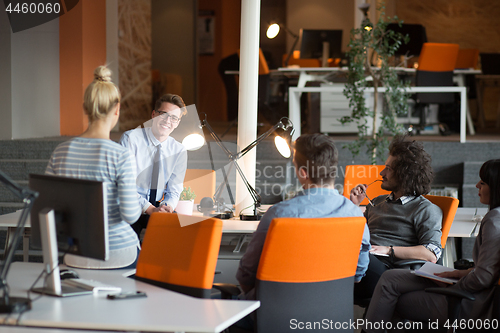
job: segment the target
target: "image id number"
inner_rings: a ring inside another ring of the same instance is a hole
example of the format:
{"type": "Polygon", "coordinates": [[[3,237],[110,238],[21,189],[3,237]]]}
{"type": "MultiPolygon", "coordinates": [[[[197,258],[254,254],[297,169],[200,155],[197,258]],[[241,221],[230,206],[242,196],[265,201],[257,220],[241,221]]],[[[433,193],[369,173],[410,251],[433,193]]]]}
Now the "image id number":
{"type": "Polygon", "coordinates": [[[464,330],[462,329],[475,330],[497,330],[499,326],[498,319],[483,319],[485,320],[479,319],[463,319],[459,320],[457,319],[453,321],[447,320],[443,326],[448,329],[452,328],[459,329],[464,330]]]}
{"type": "Polygon", "coordinates": [[[6,12],[11,13],[9,14],[16,13],[23,13],[40,14],[44,13],[48,14],[55,13],[59,13],[61,9],[60,3],[34,3],[36,2],[28,3],[19,3],[13,4],[11,1],[6,8],[6,12]]]}

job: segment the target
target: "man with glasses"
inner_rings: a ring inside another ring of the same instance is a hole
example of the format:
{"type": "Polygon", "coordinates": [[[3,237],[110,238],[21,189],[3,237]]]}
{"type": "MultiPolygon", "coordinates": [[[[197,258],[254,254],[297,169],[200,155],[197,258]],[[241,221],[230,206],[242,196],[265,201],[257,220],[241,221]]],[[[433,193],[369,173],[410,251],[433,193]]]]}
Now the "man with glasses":
{"type": "MultiPolygon", "coordinates": [[[[442,210],[422,196],[430,192],[433,176],[430,156],[423,148],[422,142],[408,141],[404,135],[396,135],[389,147],[389,155],[385,163],[385,168],[381,171],[382,183],[381,188],[392,193],[372,198],[367,206],[364,214],[367,220],[371,239],[370,262],[366,275],[355,287],[355,299],[363,299],[370,298],[380,277],[385,270],[392,268],[394,261],[408,259],[416,259],[437,262],[441,256],[441,236],[442,210]]],[[[354,204],[359,205],[366,196],[366,184],[356,186],[351,190],[350,197],[354,204]]]]}
{"type": "Polygon", "coordinates": [[[128,148],[133,159],[137,180],[137,190],[140,204],[143,213],[139,219],[132,227],[140,238],[141,230],[146,227],[151,214],[158,211],[173,212],[177,204],[183,188],[183,182],[187,166],[187,152],[183,145],[170,136],[180,123],[181,117],[187,113],[185,104],[180,96],[172,94],[165,94],[155,102],[155,108],[152,112],[152,119],[145,124],[144,128],[138,128],[125,132],[120,139],[120,144],[128,148]]]}

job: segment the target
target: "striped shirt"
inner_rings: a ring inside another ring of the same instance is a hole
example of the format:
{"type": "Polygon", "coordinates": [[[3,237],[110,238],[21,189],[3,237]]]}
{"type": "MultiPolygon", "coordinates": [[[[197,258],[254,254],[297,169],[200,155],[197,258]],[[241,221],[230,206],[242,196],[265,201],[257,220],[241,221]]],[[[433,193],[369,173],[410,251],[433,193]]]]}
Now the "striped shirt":
{"type": "Polygon", "coordinates": [[[58,145],[52,154],[45,174],[100,181],[105,182],[107,189],[109,236],[109,247],[110,251],[138,246],[138,237],[129,224],[135,223],[141,214],[135,184],[135,177],[128,150],[120,145],[110,140],[77,137],[58,145]]]}

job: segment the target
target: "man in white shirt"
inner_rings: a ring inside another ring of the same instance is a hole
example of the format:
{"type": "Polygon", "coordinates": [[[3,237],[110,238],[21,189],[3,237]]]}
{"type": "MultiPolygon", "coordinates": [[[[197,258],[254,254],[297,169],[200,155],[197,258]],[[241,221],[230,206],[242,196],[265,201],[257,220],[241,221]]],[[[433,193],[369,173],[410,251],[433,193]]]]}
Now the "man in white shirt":
{"type": "Polygon", "coordinates": [[[155,103],[155,108],[152,112],[152,120],[147,123],[144,128],[138,128],[125,132],[120,139],[120,144],[128,148],[133,159],[137,180],[136,184],[140,204],[143,213],[137,222],[132,225],[139,237],[142,229],[146,227],[151,214],[158,211],[173,212],[178,203],[179,197],[183,189],[183,182],[187,166],[187,152],[183,145],[170,136],[170,135],[179,124],[182,116],[187,113],[186,107],[181,97],[173,94],[165,94],[155,103]]]}

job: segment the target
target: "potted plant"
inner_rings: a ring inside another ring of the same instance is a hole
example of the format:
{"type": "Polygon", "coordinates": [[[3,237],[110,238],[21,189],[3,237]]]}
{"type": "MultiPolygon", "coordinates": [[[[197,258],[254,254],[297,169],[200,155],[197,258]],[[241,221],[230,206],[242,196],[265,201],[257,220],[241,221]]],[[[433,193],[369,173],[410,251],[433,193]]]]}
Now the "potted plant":
{"type": "Polygon", "coordinates": [[[194,192],[192,191],[191,187],[184,187],[183,190],[180,195],[179,201],[175,210],[177,213],[187,215],[192,215],[193,212],[194,200],[196,196],[194,192]]]}
{"type": "Polygon", "coordinates": [[[350,150],[354,157],[359,154],[361,149],[366,146],[367,150],[371,157],[371,163],[376,164],[378,158],[383,161],[386,153],[385,148],[389,145],[387,137],[404,131],[404,127],[397,123],[396,116],[405,114],[408,109],[407,100],[409,96],[405,89],[405,84],[398,79],[396,71],[389,62],[403,41],[408,42],[407,38],[398,33],[386,29],[388,24],[392,21],[398,21],[397,17],[389,18],[385,16],[385,8],[382,4],[378,9],[379,15],[376,24],[372,24],[367,15],[369,5],[365,4],[359,8],[364,12],[365,16],[360,28],[351,30],[351,39],[349,45],[350,49],[347,53],[349,58],[348,75],[348,81],[345,86],[344,95],[349,99],[352,110],[352,114],[341,119],[342,123],[356,122],[358,129],[358,139],[345,147],[350,150]],[[373,111],[366,106],[364,88],[374,88],[373,111]],[[384,101],[379,101],[378,87],[384,87],[388,90],[384,93],[385,106],[382,112],[377,104],[384,101]],[[369,118],[373,122],[371,135],[368,132],[367,122],[369,118]],[[378,68],[372,66],[377,62],[378,68]]]}

